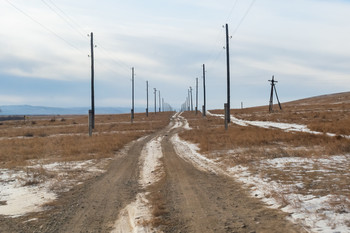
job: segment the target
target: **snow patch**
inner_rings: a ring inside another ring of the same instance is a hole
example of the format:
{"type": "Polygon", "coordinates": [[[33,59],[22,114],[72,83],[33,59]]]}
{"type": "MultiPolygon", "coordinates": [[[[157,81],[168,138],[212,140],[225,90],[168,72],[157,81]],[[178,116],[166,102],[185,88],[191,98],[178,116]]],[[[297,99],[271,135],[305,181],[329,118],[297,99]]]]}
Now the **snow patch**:
{"type": "Polygon", "coordinates": [[[115,228],[110,233],[123,233],[128,232],[137,233],[146,232],[144,233],[156,232],[150,227],[146,224],[152,219],[152,215],[149,208],[149,204],[147,199],[144,194],[138,193],[136,199],[136,200],[128,205],[122,210],[116,223],[115,224],[115,228]]]}
{"type": "MultiPolygon", "coordinates": [[[[324,196],[308,194],[301,194],[296,192],[298,188],[303,189],[305,185],[303,182],[303,171],[310,172],[320,172],[325,176],[334,176],[334,174],[339,174],[349,178],[350,155],[332,156],[325,158],[301,158],[297,157],[291,158],[279,158],[263,160],[258,164],[258,170],[267,169],[278,169],[285,173],[291,174],[295,178],[292,183],[287,184],[275,179],[261,177],[260,173],[256,174],[252,174],[247,166],[238,165],[224,170],[225,164],[221,164],[207,158],[199,153],[199,148],[194,144],[180,139],[178,135],[174,135],[171,140],[178,155],[184,159],[191,162],[199,169],[222,174],[230,176],[243,183],[246,187],[250,189],[253,197],[259,198],[272,208],[279,208],[283,211],[290,213],[290,220],[308,227],[313,232],[350,232],[349,222],[350,216],[350,210],[345,202],[349,203],[350,201],[348,197],[340,195],[328,195],[324,196]],[[331,203],[336,203],[336,206],[332,206],[331,203]]],[[[347,185],[348,190],[350,193],[350,187],[347,185]]],[[[318,178],[322,181],[321,177],[318,178]]]]}
{"type": "MultiPolygon", "coordinates": [[[[132,202],[123,209],[114,225],[112,233],[116,233],[129,232],[137,233],[160,232],[156,229],[154,229],[149,225],[153,217],[150,206],[149,202],[146,197],[147,193],[138,193],[136,197],[136,201],[132,202]]],[[[141,152],[140,161],[140,173],[139,184],[145,188],[148,186],[153,184],[159,180],[164,171],[160,160],[163,155],[162,153],[161,142],[163,139],[163,135],[152,139],[144,146],[141,152]]]]}
{"type": "Polygon", "coordinates": [[[5,215],[11,217],[19,217],[31,212],[38,212],[43,210],[43,205],[56,199],[56,192],[60,192],[65,191],[74,185],[76,185],[77,180],[68,179],[70,172],[79,171],[81,170],[86,171],[77,179],[82,181],[92,175],[104,172],[104,170],[98,167],[107,163],[108,159],[98,162],[95,160],[82,161],[66,162],[57,162],[45,164],[41,164],[43,160],[32,160],[31,163],[35,165],[25,167],[26,170],[20,170],[0,169],[0,203],[0,215],[5,215]],[[54,178],[46,175],[47,174],[54,174],[54,178]]]}
{"type": "Polygon", "coordinates": [[[143,151],[142,149],[140,160],[141,164],[141,168],[140,177],[139,183],[145,187],[154,183],[158,181],[163,172],[161,165],[160,160],[163,156],[161,146],[161,142],[163,138],[164,137],[159,137],[157,138],[152,140],[144,146],[143,151]]]}
{"type": "Polygon", "coordinates": [[[0,187],[0,201],[5,205],[0,205],[0,215],[6,215],[12,217],[18,217],[30,212],[38,212],[43,210],[42,207],[43,204],[52,201],[56,198],[55,194],[48,189],[48,183],[32,186],[23,186],[21,180],[24,180],[26,178],[26,174],[21,171],[17,171],[17,172],[5,169],[0,169],[0,180],[1,178],[0,187]]]}
{"type": "MultiPolygon", "coordinates": [[[[231,115],[231,121],[235,124],[242,126],[246,126],[250,125],[259,127],[264,128],[277,128],[283,130],[287,132],[303,132],[312,134],[316,134],[319,135],[324,133],[321,132],[313,131],[309,129],[306,125],[297,124],[285,123],[276,122],[264,121],[251,121],[239,119],[231,115]]],[[[215,114],[208,112],[208,115],[219,117],[224,119],[224,115],[222,114],[215,114]]],[[[333,137],[337,136],[337,134],[330,133],[326,133],[326,135],[333,137]]],[[[340,135],[343,137],[350,139],[350,135],[340,135]]]]}

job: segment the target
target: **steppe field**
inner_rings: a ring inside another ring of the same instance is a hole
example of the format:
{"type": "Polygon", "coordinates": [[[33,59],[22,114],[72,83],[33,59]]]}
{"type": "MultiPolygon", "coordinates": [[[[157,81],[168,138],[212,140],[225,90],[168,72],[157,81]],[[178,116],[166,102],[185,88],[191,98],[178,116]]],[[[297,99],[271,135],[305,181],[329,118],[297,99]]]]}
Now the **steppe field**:
{"type": "Polygon", "coordinates": [[[347,92],[282,103],[283,111],[274,106],[275,112],[269,114],[267,106],[231,110],[231,122],[225,131],[223,109],[209,110],[204,118],[200,112],[174,112],[150,113],[148,117],[143,113],[135,114],[134,123],[130,123],[130,114],[110,115],[97,115],[95,127],[92,137],[88,135],[88,116],[28,116],[20,120],[0,121],[0,232],[251,232],[350,232],[350,92],[347,92]]]}

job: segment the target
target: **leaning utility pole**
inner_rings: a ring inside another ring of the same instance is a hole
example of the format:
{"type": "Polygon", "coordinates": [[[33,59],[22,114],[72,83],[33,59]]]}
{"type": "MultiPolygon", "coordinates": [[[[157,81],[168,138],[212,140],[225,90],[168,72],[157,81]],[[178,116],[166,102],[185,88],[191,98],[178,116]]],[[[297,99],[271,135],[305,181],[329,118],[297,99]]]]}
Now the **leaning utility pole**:
{"type": "Polygon", "coordinates": [[[159,93],[159,112],[161,112],[161,101],[160,90],[158,91],[159,93]]]}
{"type": "Polygon", "coordinates": [[[227,121],[229,124],[230,120],[230,67],[229,50],[229,39],[228,24],[226,24],[226,52],[227,70],[227,113],[226,111],[227,117],[227,121]]]}
{"type": "Polygon", "coordinates": [[[282,110],[282,108],[278,97],[277,92],[275,85],[278,81],[276,81],[274,80],[274,76],[272,76],[272,80],[268,80],[270,83],[271,81],[271,90],[270,95],[269,108],[269,112],[272,113],[273,111],[273,91],[275,91],[276,96],[280,110],[282,110]]]}
{"type": "Polygon", "coordinates": [[[94,94],[94,50],[93,37],[93,33],[92,31],[90,35],[91,53],[91,115],[92,113],[91,120],[91,125],[92,129],[94,129],[95,123],[95,111],[94,94]]]}
{"type": "Polygon", "coordinates": [[[205,116],[206,116],[206,87],[205,72],[206,72],[205,69],[205,64],[203,64],[203,91],[204,103],[202,109],[202,115],[205,116]]]}
{"type": "Polygon", "coordinates": [[[195,112],[197,116],[198,113],[198,78],[196,78],[196,103],[195,112]]]}
{"type": "Polygon", "coordinates": [[[146,81],[146,90],[147,100],[146,115],[148,118],[148,109],[149,105],[148,90],[149,90],[148,85],[148,81],[146,81]]]}
{"type": "Polygon", "coordinates": [[[156,95],[157,91],[155,87],[154,90],[154,111],[156,115],[156,95]]]}
{"type": "Polygon", "coordinates": [[[131,117],[131,122],[133,122],[134,116],[134,67],[132,67],[132,102],[131,117]]]}

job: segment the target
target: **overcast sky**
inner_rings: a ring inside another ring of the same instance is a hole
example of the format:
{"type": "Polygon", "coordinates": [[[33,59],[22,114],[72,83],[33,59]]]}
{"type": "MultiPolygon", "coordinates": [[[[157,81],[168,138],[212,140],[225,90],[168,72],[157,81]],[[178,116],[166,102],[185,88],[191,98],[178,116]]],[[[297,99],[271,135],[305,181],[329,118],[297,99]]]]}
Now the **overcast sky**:
{"type": "Polygon", "coordinates": [[[145,107],[146,99],[146,79],[150,83],[150,105],[153,106],[153,87],[159,89],[166,102],[178,109],[185,100],[189,86],[195,87],[195,80],[197,76],[200,82],[199,105],[202,106],[202,64],[206,64],[207,96],[208,109],[222,108],[226,98],[226,68],[224,23],[228,23],[230,35],[231,83],[231,108],[239,108],[242,101],[245,106],[267,105],[269,98],[269,80],[273,74],[277,82],[277,91],[282,102],[313,96],[338,92],[350,91],[350,0],[295,0],[291,1],[269,0],[166,0],[131,0],[127,1],[113,0],[0,0],[0,19],[1,23],[0,38],[0,105],[24,104],[59,107],[90,106],[90,38],[86,35],[93,31],[95,42],[95,102],[96,106],[126,107],[131,105],[131,67],[135,67],[136,107],[145,107]]]}

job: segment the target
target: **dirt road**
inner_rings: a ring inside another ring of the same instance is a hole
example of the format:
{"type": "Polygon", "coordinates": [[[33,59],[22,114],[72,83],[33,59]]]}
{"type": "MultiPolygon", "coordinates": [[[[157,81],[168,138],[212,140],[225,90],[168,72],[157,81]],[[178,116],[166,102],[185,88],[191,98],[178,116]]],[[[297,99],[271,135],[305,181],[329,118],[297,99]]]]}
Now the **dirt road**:
{"type": "MultiPolygon", "coordinates": [[[[236,183],[233,179],[226,176],[204,171],[198,170],[191,164],[179,157],[174,148],[174,146],[170,139],[174,135],[179,131],[184,129],[180,127],[169,132],[162,142],[163,159],[166,174],[164,178],[154,189],[154,193],[160,193],[161,198],[156,201],[163,203],[166,209],[163,218],[164,224],[159,228],[166,232],[301,232],[302,230],[295,226],[285,219],[286,215],[279,211],[266,208],[259,200],[250,197],[246,190],[242,189],[240,184],[236,183]]],[[[183,121],[181,124],[186,125],[183,121]]]]}
{"type": "Polygon", "coordinates": [[[129,204],[136,200],[137,195],[142,192],[146,192],[156,218],[151,222],[158,226],[157,231],[170,232],[302,232],[302,230],[285,219],[285,215],[280,211],[267,208],[257,199],[249,197],[248,193],[237,183],[233,179],[226,176],[198,169],[177,154],[170,139],[186,125],[185,120],[177,115],[168,127],[156,133],[136,141],[126,148],[125,153],[115,158],[106,173],[100,176],[96,177],[66,193],[55,202],[49,210],[13,219],[0,218],[0,232],[111,232],[114,228],[121,211],[129,204]],[[145,188],[139,183],[140,173],[140,157],[142,150],[147,143],[156,138],[161,138],[162,164],[163,172],[160,180],[145,188]],[[38,219],[32,221],[33,217],[38,219]]]}

